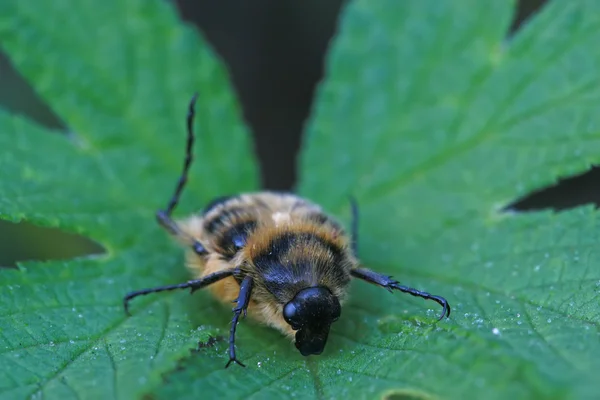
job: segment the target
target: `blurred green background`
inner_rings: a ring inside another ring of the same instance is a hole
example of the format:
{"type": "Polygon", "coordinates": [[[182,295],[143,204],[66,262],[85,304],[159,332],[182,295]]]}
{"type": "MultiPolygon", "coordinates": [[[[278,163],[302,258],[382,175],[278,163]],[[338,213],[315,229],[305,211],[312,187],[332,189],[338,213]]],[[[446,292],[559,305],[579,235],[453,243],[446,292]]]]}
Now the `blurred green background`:
{"type": "MultiPolygon", "coordinates": [[[[288,190],[293,188],[295,177],[296,155],[300,145],[300,134],[309,111],[315,86],[322,76],[324,56],[329,41],[335,32],[337,17],[345,2],[337,0],[307,0],[301,1],[259,0],[248,1],[238,0],[180,0],[175,2],[184,19],[198,27],[220,55],[227,65],[244,111],[244,117],[252,129],[263,174],[263,186],[269,189],[288,190]]],[[[41,228],[25,223],[16,224],[0,221],[0,266],[13,268],[18,260],[64,258],[103,251],[101,247],[85,238],[51,229],[41,228]]],[[[566,179],[554,186],[533,194],[510,206],[518,210],[529,210],[549,207],[563,209],[586,203],[600,203],[600,170],[593,167],[587,174],[566,179]]],[[[0,51],[0,106],[13,112],[26,115],[41,124],[59,129],[63,127],[60,119],[49,110],[28,85],[12,67],[9,60],[0,51]]],[[[523,0],[519,3],[512,30],[517,29],[527,18],[544,4],[545,0],[523,0]]],[[[188,97],[190,93],[182,93],[182,97],[188,97]]]]}

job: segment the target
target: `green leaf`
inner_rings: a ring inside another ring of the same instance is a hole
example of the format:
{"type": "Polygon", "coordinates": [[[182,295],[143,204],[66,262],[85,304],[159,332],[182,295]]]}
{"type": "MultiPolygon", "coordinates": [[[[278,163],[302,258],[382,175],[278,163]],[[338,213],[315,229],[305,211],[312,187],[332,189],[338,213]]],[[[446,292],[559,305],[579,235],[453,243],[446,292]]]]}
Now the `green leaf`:
{"type": "MultiPolygon", "coordinates": [[[[370,397],[370,392],[416,389],[428,395],[446,398],[594,398],[600,390],[595,371],[600,368],[600,285],[599,214],[588,207],[561,213],[517,214],[501,209],[522,195],[600,162],[600,99],[599,2],[552,1],[513,37],[506,39],[514,8],[510,2],[455,1],[451,2],[373,2],[355,1],[346,11],[336,42],[330,52],[326,82],[322,85],[308,130],[302,161],[300,191],[341,214],[348,211],[346,195],[353,194],[361,205],[360,252],[364,264],[399,278],[403,282],[447,297],[455,309],[451,320],[437,324],[419,323],[424,302],[357,287],[351,305],[370,321],[363,329],[348,323],[335,331],[340,335],[360,343],[360,358],[340,357],[326,360],[319,368],[331,372],[338,368],[354,379],[344,384],[350,394],[370,397]]],[[[336,393],[336,383],[332,379],[322,390],[327,396],[336,393]]]]}
{"type": "Polygon", "coordinates": [[[506,39],[514,8],[513,2],[472,0],[404,2],[356,0],[347,6],[328,58],[327,77],[320,90],[306,134],[299,190],[344,219],[349,217],[348,195],[356,196],[360,205],[360,257],[366,266],[393,275],[406,284],[447,297],[454,309],[450,319],[435,324],[439,306],[356,281],[323,356],[303,358],[280,333],[245,320],[238,329],[238,352],[248,367],[225,369],[229,311],[205,293],[175,293],[138,300],[132,319],[123,316],[120,301],[127,290],[185,280],[181,256],[154,224],[152,213],[169,197],[182,160],[186,100],[195,89],[201,90],[197,128],[201,132],[198,159],[181,213],[197,209],[215,195],[252,189],[256,181],[247,138],[226,79],[214,57],[189,29],[182,27],[168,4],[156,1],[55,2],[47,10],[15,0],[0,2],[0,38],[11,59],[70,128],[70,136],[59,136],[18,117],[0,114],[0,156],[0,217],[26,220],[86,234],[107,248],[106,256],[62,262],[26,263],[19,271],[0,271],[0,397],[22,398],[40,394],[48,398],[135,398],[144,393],[157,398],[479,398],[595,398],[600,388],[594,373],[600,369],[600,285],[599,214],[589,206],[566,212],[512,213],[501,209],[516,198],[600,161],[600,90],[596,66],[600,64],[600,5],[594,1],[553,1],[513,37],[506,39]]]}
{"type": "Polygon", "coordinates": [[[300,192],[322,203],[339,216],[349,217],[348,194],[356,197],[361,207],[360,254],[365,265],[400,278],[403,282],[448,297],[454,309],[451,319],[435,324],[438,306],[356,282],[324,355],[316,359],[284,361],[290,351],[272,337],[247,339],[251,363],[257,371],[222,371],[200,358],[189,358],[158,392],[161,399],[186,393],[192,399],[213,390],[242,398],[318,397],[323,398],[555,398],[595,398],[600,389],[595,376],[600,364],[598,293],[600,285],[598,238],[600,231],[598,213],[588,207],[561,213],[546,212],[515,214],[501,209],[515,199],[562,177],[584,170],[600,158],[597,70],[600,54],[596,49],[600,36],[597,2],[554,2],[513,38],[505,39],[515,7],[509,2],[458,1],[450,2],[375,2],[364,0],[350,3],[342,18],[340,30],[329,54],[327,78],[320,89],[308,129],[302,159],[300,192]]]}
{"type": "Polygon", "coordinates": [[[209,335],[196,327],[200,325],[183,294],[154,297],[138,301],[134,318],[126,318],[122,308],[122,295],[133,289],[187,280],[181,253],[154,221],[155,210],[164,207],[174,188],[184,159],[186,106],[194,91],[201,92],[197,106],[196,128],[199,138],[189,187],[185,192],[181,212],[197,211],[213,197],[257,187],[257,174],[248,136],[224,68],[195,30],[183,25],[168,2],[140,0],[123,2],[107,1],[26,3],[18,1],[0,2],[0,33],[3,48],[15,65],[66,124],[69,132],[52,132],[23,118],[0,112],[0,218],[16,221],[23,220],[87,235],[107,249],[105,255],[75,260],[22,263],[19,270],[0,270],[0,398],[133,398],[159,384],[161,373],[175,367],[175,361],[209,335]]]}

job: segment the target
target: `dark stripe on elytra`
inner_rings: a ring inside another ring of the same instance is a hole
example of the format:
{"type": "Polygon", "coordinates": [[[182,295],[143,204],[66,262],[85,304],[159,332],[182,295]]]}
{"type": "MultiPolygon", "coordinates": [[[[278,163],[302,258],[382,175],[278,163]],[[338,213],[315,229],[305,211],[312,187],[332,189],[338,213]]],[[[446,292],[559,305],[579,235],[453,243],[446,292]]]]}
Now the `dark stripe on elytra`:
{"type": "Polygon", "coordinates": [[[309,219],[316,222],[320,224],[324,224],[330,220],[327,215],[326,215],[322,213],[315,213],[309,215],[309,219]]]}
{"type": "Polygon", "coordinates": [[[231,259],[241,249],[245,246],[248,236],[256,227],[256,221],[246,221],[234,225],[220,235],[217,241],[217,245],[221,250],[226,259],[231,259]]]}
{"type": "Polygon", "coordinates": [[[318,223],[319,224],[323,225],[327,224],[327,225],[331,226],[337,230],[342,230],[341,226],[333,219],[324,213],[311,213],[313,214],[309,214],[309,219],[318,223]]]}
{"type": "Polygon", "coordinates": [[[213,234],[219,229],[217,228],[227,225],[231,223],[230,221],[243,216],[245,212],[245,209],[240,207],[231,207],[224,210],[210,220],[206,221],[204,225],[207,232],[213,234]]]}
{"type": "Polygon", "coordinates": [[[272,239],[268,247],[261,253],[253,257],[253,262],[260,271],[262,265],[266,267],[273,261],[277,260],[284,256],[291,250],[292,246],[297,246],[303,243],[318,243],[322,246],[330,251],[336,260],[341,260],[343,253],[342,248],[336,244],[321,237],[314,233],[310,232],[294,233],[296,232],[285,232],[272,239]]]}
{"type": "Polygon", "coordinates": [[[225,203],[232,199],[236,198],[237,196],[228,195],[226,196],[220,196],[214,199],[205,206],[202,212],[203,215],[205,215],[216,207],[225,203]]]}

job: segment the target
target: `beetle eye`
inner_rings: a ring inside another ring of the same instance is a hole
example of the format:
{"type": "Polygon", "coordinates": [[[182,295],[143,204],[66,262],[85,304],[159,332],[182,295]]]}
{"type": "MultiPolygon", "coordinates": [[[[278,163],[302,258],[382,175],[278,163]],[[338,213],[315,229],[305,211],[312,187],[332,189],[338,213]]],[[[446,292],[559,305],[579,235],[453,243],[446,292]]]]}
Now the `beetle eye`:
{"type": "Polygon", "coordinates": [[[283,316],[287,323],[291,325],[294,330],[295,330],[299,329],[300,325],[298,320],[297,322],[298,315],[297,308],[294,302],[290,302],[285,305],[285,306],[283,310],[283,316]]]}
{"type": "Polygon", "coordinates": [[[246,243],[246,235],[244,234],[238,234],[233,236],[232,241],[234,245],[237,249],[240,249],[244,247],[246,243]]]}

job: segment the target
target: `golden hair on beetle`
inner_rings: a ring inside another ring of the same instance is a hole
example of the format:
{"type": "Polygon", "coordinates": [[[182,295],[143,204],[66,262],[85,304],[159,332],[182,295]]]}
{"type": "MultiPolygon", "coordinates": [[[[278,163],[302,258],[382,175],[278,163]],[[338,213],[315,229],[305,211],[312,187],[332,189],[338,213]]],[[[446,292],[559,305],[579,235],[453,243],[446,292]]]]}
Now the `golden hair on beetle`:
{"type": "Polygon", "coordinates": [[[186,260],[188,268],[195,279],[184,283],[140,290],[128,293],[124,299],[124,308],[129,314],[129,301],[136,296],[157,292],[190,288],[192,293],[207,286],[215,297],[225,303],[235,302],[230,330],[228,367],[232,362],[245,366],[235,356],[235,334],[240,315],[247,313],[256,320],[273,327],[294,339],[296,346],[302,355],[320,354],[324,350],[331,324],[341,316],[341,307],[346,299],[351,278],[357,278],[392,291],[396,290],[439,303],[443,308],[440,319],[450,315],[450,306],[444,298],[401,285],[391,278],[362,267],[356,256],[356,245],[358,226],[358,207],[351,198],[353,217],[350,235],[317,205],[296,195],[285,193],[265,192],[251,193],[219,198],[210,203],[202,212],[186,219],[175,221],[170,217],[178,202],[187,178],[192,159],[195,94],[190,103],[187,121],[187,146],[183,170],[174,193],[166,209],[157,212],[158,223],[187,248],[186,260]]]}

